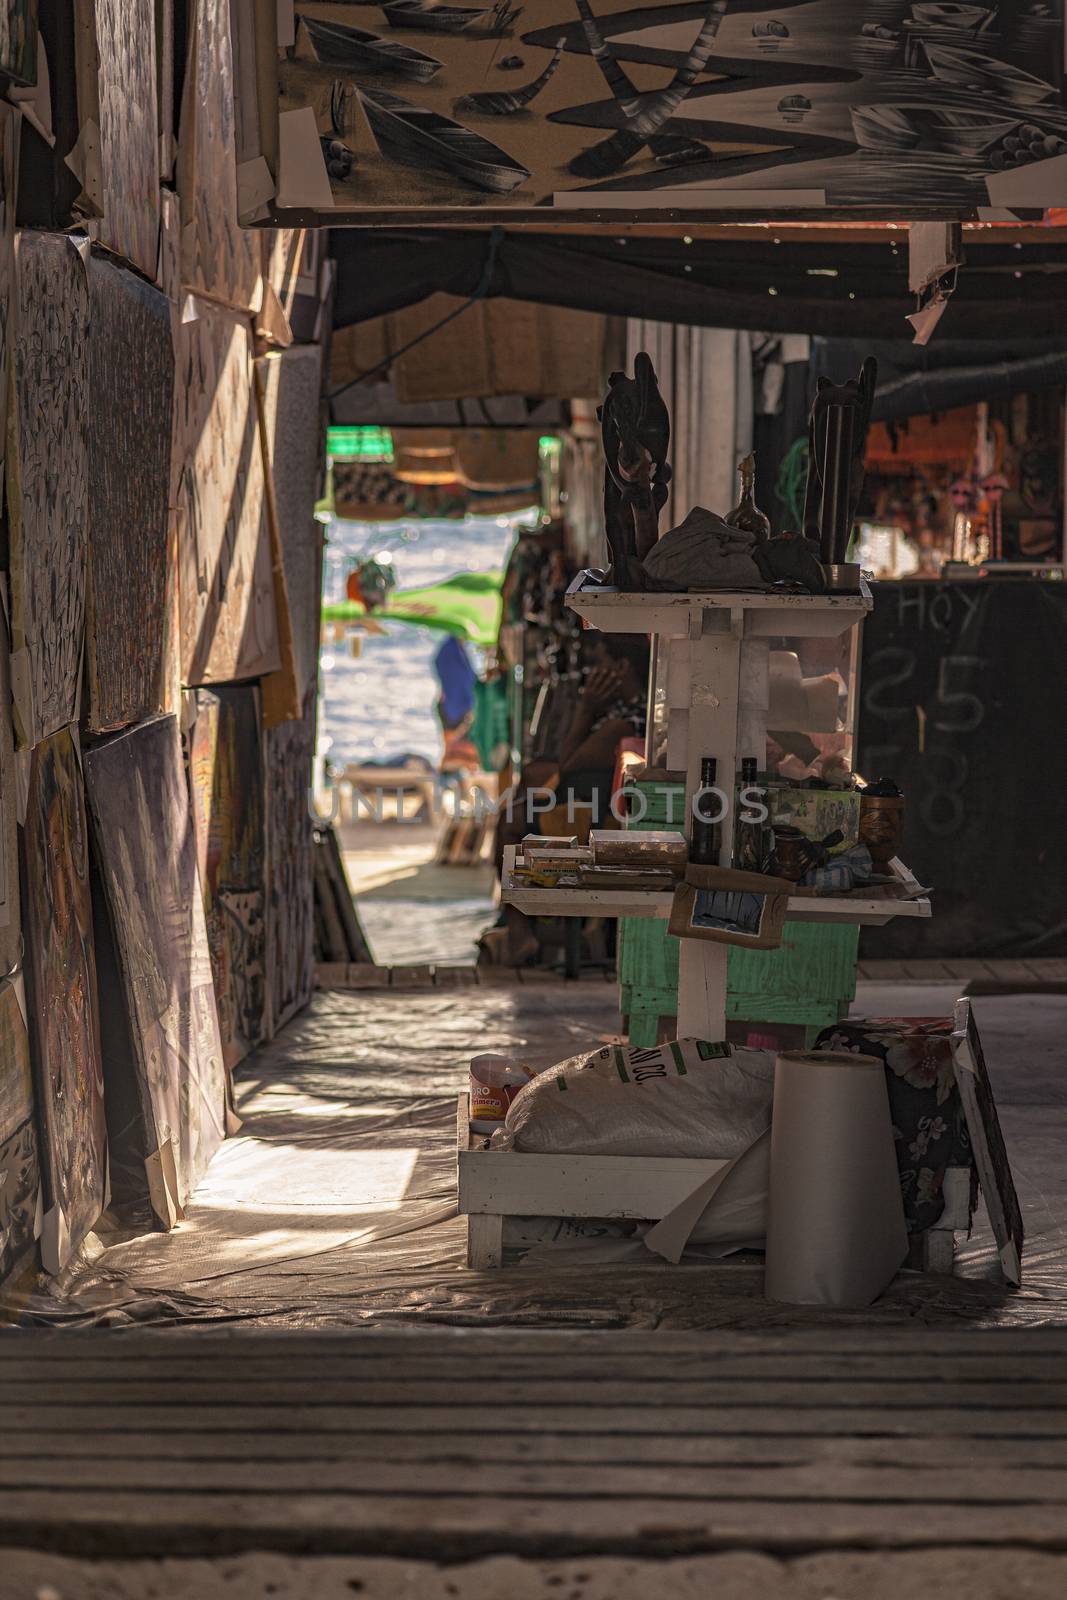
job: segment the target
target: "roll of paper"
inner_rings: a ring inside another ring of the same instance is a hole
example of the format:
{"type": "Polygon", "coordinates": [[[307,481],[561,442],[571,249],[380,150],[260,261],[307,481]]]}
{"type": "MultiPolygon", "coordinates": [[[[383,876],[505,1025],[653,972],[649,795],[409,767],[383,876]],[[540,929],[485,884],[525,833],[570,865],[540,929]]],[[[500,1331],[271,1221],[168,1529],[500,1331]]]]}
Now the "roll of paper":
{"type": "Polygon", "coordinates": [[[771,1171],[766,1260],[765,1297],[789,1303],[858,1307],[868,1305],[885,1289],[906,1256],[908,1245],[883,1062],[870,1057],[844,1052],[782,1053],[776,1063],[771,1140],[771,1171]]]}

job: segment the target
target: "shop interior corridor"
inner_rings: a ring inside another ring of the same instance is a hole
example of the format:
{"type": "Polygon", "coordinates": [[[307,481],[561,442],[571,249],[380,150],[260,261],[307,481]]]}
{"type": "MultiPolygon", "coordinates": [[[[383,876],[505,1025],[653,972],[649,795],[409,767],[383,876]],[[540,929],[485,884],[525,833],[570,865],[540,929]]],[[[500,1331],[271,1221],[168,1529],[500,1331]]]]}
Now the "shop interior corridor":
{"type": "MultiPolygon", "coordinates": [[[[317,992],[310,1008],[238,1068],[235,1088],[242,1129],[220,1147],[183,1220],[171,1234],[151,1233],[92,1251],[66,1274],[67,1300],[41,1309],[45,1320],[236,1324],[269,1329],[443,1324],[672,1329],[924,1324],[1029,1327],[1067,1322],[1067,1177],[1058,1154],[1067,1135],[1067,1104],[1058,1052],[1067,997],[1049,992],[977,996],[974,1007],[1024,1208],[1028,1264],[1022,1289],[1010,1292],[995,1269],[995,1247],[980,1204],[973,1236],[959,1248],[955,1278],[902,1272],[886,1294],[861,1312],[776,1306],[763,1299],[760,1256],[667,1267],[637,1240],[562,1237],[535,1245],[504,1270],[475,1273],[466,1266],[466,1219],[456,1214],[456,1106],[471,1056],[486,1048],[512,1051],[538,1064],[552,1063],[618,1037],[617,987],[598,975],[570,985],[544,974],[441,968],[432,987],[423,967],[380,972],[389,989],[317,992]]],[[[859,983],[855,1016],[950,1015],[959,985],[859,983]]]]}
{"type": "MultiPolygon", "coordinates": [[[[1060,993],[984,995],[974,1003],[1026,1212],[1029,1264],[1023,1289],[1011,1294],[996,1280],[991,1236],[978,1224],[953,1279],[903,1272],[877,1305],[857,1313],[775,1306],[762,1299],[759,1259],[657,1266],[637,1241],[541,1246],[495,1272],[470,1271],[454,1202],[456,1101],[470,1054],[490,1040],[554,1060],[613,1033],[616,989],[605,981],[482,981],[469,969],[445,987],[367,992],[327,992],[237,1072],[241,1132],[220,1149],[184,1220],[174,1231],[109,1245],[68,1275],[65,1300],[30,1308],[29,1322],[90,1325],[77,1342],[37,1329],[4,1342],[0,1381],[11,1375],[0,1528],[6,1550],[5,1600],[176,1595],[567,1596],[582,1600],[633,1600],[648,1592],[651,1562],[673,1596],[763,1594],[770,1600],[882,1599],[934,1581],[945,1596],[968,1594],[978,1573],[1006,1597],[1062,1594],[1065,1578],[1062,1443],[1067,1423],[1067,1181],[1059,1161],[1067,1115],[1056,1045],[1067,1001],[1060,993]]],[[[861,984],[856,1005],[866,1015],[939,1015],[956,996],[949,984],[861,984]]]]}

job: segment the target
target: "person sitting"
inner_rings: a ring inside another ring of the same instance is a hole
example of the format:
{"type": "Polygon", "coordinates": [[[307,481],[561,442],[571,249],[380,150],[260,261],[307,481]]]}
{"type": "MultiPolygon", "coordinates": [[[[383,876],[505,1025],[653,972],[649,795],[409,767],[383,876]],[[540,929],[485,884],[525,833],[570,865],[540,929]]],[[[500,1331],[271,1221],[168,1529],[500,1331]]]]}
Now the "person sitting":
{"type": "MultiPolygon", "coordinates": [[[[650,647],[646,636],[597,633],[587,636],[587,676],[559,750],[551,782],[529,792],[521,785],[498,815],[496,843],[497,874],[502,873],[504,847],[519,843],[526,832],[586,837],[590,827],[612,826],[612,793],[617,749],[621,740],[645,735],[650,647]],[[551,803],[545,804],[545,789],[551,793],[551,803]]],[[[483,958],[521,966],[535,960],[539,947],[528,917],[513,906],[504,906],[497,926],[482,937],[483,958]]]]}
{"type": "Polygon", "coordinates": [[[649,645],[646,636],[596,633],[590,647],[591,666],[559,753],[560,778],[555,790],[557,802],[566,805],[568,797],[592,807],[591,826],[610,825],[612,793],[617,750],[621,739],[645,735],[648,693],[649,645]]]}

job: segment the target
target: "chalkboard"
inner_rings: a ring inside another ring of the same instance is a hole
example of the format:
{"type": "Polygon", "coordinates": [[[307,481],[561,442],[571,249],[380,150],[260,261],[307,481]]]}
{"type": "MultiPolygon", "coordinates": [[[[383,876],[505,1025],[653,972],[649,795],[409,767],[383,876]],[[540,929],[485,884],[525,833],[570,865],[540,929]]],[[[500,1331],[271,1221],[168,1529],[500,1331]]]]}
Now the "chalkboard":
{"type": "Polygon", "coordinates": [[[922,882],[933,886],[933,917],[861,930],[860,958],[1041,958],[1067,955],[1067,926],[1063,898],[1067,764],[1067,585],[1046,581],[997,579],[958,583],[918,582],[876,585],[874,613],[864,623],[857,768],[867,778],[892,777],[907,796],[901,857],[922,882]]]}

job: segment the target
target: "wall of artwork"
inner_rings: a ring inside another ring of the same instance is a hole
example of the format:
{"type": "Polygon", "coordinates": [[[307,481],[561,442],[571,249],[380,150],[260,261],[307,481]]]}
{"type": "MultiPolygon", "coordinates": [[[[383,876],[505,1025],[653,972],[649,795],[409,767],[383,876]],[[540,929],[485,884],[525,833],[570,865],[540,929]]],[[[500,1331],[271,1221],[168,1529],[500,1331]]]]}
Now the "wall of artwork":
{"type": "Polygon", "coordinates": [[[264,173],[249,220],[297,209],[318,212],[520,211],[546,207],[637,214],[664,208],[720,213],[724,207],[847,211],[928,206],[944,214],[1015,203],[1049,207],[1063,202],[1067,164],[1063,3],[936,5],[907,0],[704,0],[611,5],[610,0],[536,0],[455,6],[424,0],[376,0],[298,5],[291,40],[278,39],[274,0],[256,0],[256,26],[281,46],[275,83],[237,75],[238,117],[257,126],[264,173]]]}
{"type": "Polygon", "coordinates": [[[319,470],[324,278],[318,241],[291,229],[241,229],[229,0],[55,0],[0,3],[0,556],[0,1317],[46,1303],[52,1274],[81,1272],[95,1229],[170,1227],[180,1219],[220,1142],[236,1129],[234,1066],[311,996],[309,792],[317,675],[319,470]]]}

